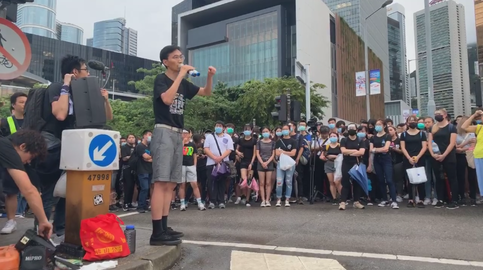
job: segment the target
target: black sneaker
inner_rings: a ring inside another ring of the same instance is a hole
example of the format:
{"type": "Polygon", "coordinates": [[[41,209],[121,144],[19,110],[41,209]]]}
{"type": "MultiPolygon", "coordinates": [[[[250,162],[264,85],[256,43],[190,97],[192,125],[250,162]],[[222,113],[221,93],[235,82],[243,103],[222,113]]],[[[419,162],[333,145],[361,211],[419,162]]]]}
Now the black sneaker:
{"type": "Polygon", "coordinates": [[[150,238],[150,245],[155,246],[160,246],[164,245],[169,246],[173,246],[181,244],[182,242],[181,240],[170,235],[166,233],[162,233],[161,235],[157,236],[152,235],[150,238]]]}
{"type": "Polygon", "coordinates": [[[332,200],[332,205],[335,206],[339,205],[338,204],[337,200],[335,199],[332,200]]]}
{"type": "Polygon", "coordinates": [[[453,202],[449,203],[446,207],[446,208],[451,210],[456,209],[460,208],[459,207],[458,204],[457,204],[453,202]]]}
{"type": "Polygon", "coordinates": [[[176,238],[180,238],[184,237],[184,234],[181,232],[174,231],[171,227],[168,227],[167,232],[167,234],[171,236],[176,238]]]}
{"type": "Polygon", "coordinates": [[[474,206],[472,207],[476,206],[476,200],[475,199],[471,199],[470,202],[470,206],[474,206]]]}
{"type": "Polygon", "coordinates": [[[176,210],[177,208],[175,203],[173,201],[171,204],[171,210],[176,210]]]}
{"type": "Polygon", "coordinates": [[[435,208],[442,208],[444,205],[442,201],[438,201],[436,205],[435,204],[435,208]]]}
{"type": "Polygon", "coordinates": [[[135,210],[138,208],[132,206],[132,204],[124,204],[122,208],[124,212],[135,210]]]}
{"type": "Polygon", "coordinates": [[[465,199],[462,199],[458,201],[458,205],[463,206],[467,206],[466,201],[465,199]]]}
{"type": "Polygon", "coordinates": [[[420,208],[425,208],[425,206],[423,202],[424,201],[420,201],[417,203],[417,207],[420,208]]]}
{"type": "Polygon", "coordinates": [[[119,209],[114,205],[110,205],[109,207],[109,211],[112,212],[117,212],[119,209]]]}
{"type": "Polygon", "coordinates": [[[139,208],[138,207],[137,212],[141,214],[143,213],[146,213],[146,210],[142,209],[143,208],[139,208]]]}

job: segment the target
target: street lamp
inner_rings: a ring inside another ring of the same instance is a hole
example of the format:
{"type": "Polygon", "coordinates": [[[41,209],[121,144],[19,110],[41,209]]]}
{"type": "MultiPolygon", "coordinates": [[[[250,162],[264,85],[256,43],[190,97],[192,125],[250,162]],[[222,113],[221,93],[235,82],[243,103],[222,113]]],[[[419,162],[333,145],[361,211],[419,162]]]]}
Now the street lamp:
{"type": "Polygon", "coordinates": [[[425,28],[426,42],[427,70],[428,92],[428,97],[427,110],[426,115],[430,115],[434,113],[436,109],[436,105],[434,100],[433,83],[432,50],[431,32],[430,7],[428,0],[424,0],[425,2],[425,28]]]}
{"type": "Polygon", "coordinates": [[[371,119],[370,106],[370,92],[369,63],[368,54],[367,33],[367,20],[376,13],[380,10],[393,3],[393,0],[388,0],[384,2],[382,6],[365,18],[364,23],[364,32],[363,37],[365,53],[365,76],[366,99],[367,119],[371,119]]]}

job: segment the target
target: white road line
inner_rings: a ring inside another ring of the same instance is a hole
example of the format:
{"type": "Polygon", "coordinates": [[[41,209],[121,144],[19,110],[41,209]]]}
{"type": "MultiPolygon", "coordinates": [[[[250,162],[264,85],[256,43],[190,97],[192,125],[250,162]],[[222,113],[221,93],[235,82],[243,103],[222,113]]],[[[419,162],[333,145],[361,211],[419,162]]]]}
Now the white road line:
{"type": "Polygon", "coordinates": [[[459,260],[440,258],[421,257],[389,254],[364,253],[356,252],[352,252],[329,250],[308,249],[292,247],[282,247],[266,245],[259,245],[238,243],[220,242],[213,242],[197,241],[183,240],[183,243],[204,246],[215,246],[230,247],[251,249],[260,250],[268,250],[299,253],[312,254],[326,255],[350,257],[363,258],[369,258],[390,260],[403,261],[409,261],[431,263],[436,263],[448,265],[483,267],[483,261],[473,261],[459,260]]]}
{"type": "Polygon", "coordinates": [[[131,213],[127,213],[118,215],[117,216],[121,218],[124,217],[135,215],[140,214],[137,212],[129,212],[131,213]]]}

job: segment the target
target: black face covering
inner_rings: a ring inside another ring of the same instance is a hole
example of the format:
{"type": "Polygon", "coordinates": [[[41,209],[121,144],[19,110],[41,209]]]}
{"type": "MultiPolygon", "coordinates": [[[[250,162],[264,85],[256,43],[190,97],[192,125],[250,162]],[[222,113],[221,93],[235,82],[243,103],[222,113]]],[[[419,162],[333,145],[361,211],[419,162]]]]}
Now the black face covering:
{"type": "Polygon", "coordinates": [[[412,122],[408,124],[409,128],[414,129],[418,128],[417,127],[417,123],[413,122],[412,122]]]}
{"type": "Polygon", "coordinates": [[[441,115],[437,115],[436,114],[435,119],[437,122],[442,122],[444,119],[445,118],[441,115]]]}
{"type": "Polygon", "coordinates": [[[357,131],[352,129],[348,130],[348,135],[351,136],[355,136],[357,133],[357,131]]]}

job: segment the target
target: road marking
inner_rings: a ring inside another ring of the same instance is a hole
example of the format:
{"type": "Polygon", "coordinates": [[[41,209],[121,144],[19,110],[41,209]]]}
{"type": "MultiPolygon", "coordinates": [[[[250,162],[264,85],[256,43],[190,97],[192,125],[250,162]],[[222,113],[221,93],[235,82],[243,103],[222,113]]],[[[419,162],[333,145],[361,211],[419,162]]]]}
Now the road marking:
{"type": "MultiPolygon", "coordinates": [[[[369,258],[390,260],[403,261],[409,261],[431,263],[436,263],[450,265],[483,267],[483,261],[473,261],[459,260],[440,258],[421,257],[389,254],[366,253],[328,250],[311,249],[291,247],[282,247],[267,245],[246,244],[240,243],[218,242],[193,241],[187,240],[183,240],[183,243],[204,246],[216,246],[242,248],[260,250],[269,250],[285,252],[326,255],[363,258],[369,258]]],[[[134,213],[130,213],[127,215],[131,215],[134,213]]]]}
{"type": "Polygon", "coordinates": [[[328,259],[298,256],[284,255],[254,252],[232,251],[231,253],[230,270],[261,270],[284,269],[318,270],[346,270],[338,261],[332,259],[328,259]]]}
{"type": "Polygon", "coordinates": [[[140,214],[137,212],[132,212],[130,213],[123,214],[117,215],[117,216],[121,218],[121,217],[125,217],[140,214]]]}

